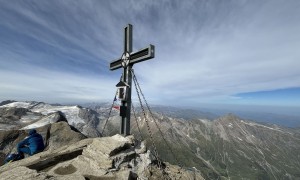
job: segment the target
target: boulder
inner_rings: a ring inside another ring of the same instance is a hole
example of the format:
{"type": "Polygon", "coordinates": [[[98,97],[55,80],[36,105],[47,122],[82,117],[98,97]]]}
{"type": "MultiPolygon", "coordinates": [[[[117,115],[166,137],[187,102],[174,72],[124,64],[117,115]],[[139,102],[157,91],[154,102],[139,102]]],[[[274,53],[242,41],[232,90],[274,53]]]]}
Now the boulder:
{"type": "Polygon", "coordinates": [[[54,123],[45,127],[40,128],[45,130],[41,130],[42,132],[46,132],[48,133],[44,135],[45,139],[45,144],[47,145],[46,150],[54,150],[62,146],[66,145],[70,145],[76,143],[81,140],[86,138],[86,136],[81,133],[76,129],[69,125],[67,122],[62,121],[60,122],[54,123]]]}
{"type": "MultiPolygon", "coordinates": [[[[59,122],[55,123],[49,125],[38,128],[37,127],[37,132],[41,134],[42,135],[44,139],[44,143],[46,144],[46,150],[52,151],[66,145],[70,145],[76,143],[81,140],[86,138],[86,137],[75,129],[68,125],[68,123],[64,121],[59,122]]],[[[6,130],[8,131],[1,130],[0,133],[0,152],[1,156],[0,161],[0,165],[2,165],[6,155],[10,153],[15,153],[17,152],[16,148],[17,144],[21,141],[29,134],[26,132],[30,130],[6,130]]]]}

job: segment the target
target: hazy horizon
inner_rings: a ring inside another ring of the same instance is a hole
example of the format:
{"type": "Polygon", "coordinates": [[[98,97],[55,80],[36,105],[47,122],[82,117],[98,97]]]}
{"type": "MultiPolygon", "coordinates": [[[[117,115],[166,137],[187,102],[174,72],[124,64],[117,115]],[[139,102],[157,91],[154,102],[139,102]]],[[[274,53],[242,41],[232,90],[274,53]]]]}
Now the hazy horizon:
{"type": "MultiPolygon", "coordinates": [[[[300,112],[298,107],[276,106],[251,105],[247,105],[225,104],[202,104],[195,106],[187,106],[172,104],[154,104],[150,103],[149,105],[154,107],[159,106],[167,107],[171,107],[183,109],[190,109],[198,111],[202,111],[205,112],[205,111],[213,113],[217,111],[218,112],[230,113],[239,112],[261,113],[270,113],[279,115],[283,115],[299,117],[299,123],[300,121],[300,112]]],[[[106,103],[111,104],[113,99],[105,101],[100,101],[78,102],[51,102],[47,101],[29,100],[17,100],[11,99],[9,100],[16,101],[29,101],[42,102],[50,104],[72,105],[76,105],[93,104],[93,103],[97,104],[101,104],[106,103]]],[[[139,102],[137,100],[132,102],[136,105],[139,106],[139,102]]],[[[7,100],[0,100],[0,102],[6,101],[10,99],[5,99],[7,100]]],[[[120,105],[120,100],[119,103],[120,105]]]]}

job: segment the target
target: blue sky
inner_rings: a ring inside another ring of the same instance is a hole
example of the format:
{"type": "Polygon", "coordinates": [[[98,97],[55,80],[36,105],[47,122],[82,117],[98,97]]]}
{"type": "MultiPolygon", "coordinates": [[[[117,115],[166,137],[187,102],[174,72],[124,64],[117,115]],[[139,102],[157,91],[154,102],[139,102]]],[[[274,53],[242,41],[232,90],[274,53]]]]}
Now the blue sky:
{"type": "Polygon", "coordinates": [[[290,88],[288,89],[282,89],[267,91],[254,92],[242,93],[236,95],[236,97],[238,97],[241,104],[253,105],[257,104],[258,99],[259,100],[261,105],[268,105],[273,104],[277,105],[278,104],[282,106],[298,106],[299,104],[300,90],[300,88],[290,88]]]}
{"type": "Polygon", "coordinates": [[[156,47],[155,59],[136,64],[134,68],[148,101],[153,104],[176,105],[196,105],[205,103],[288,106],[300,107],[300,10],[300,0],[236,0],[232,1],[216,0],[162,0],[158,1],[140,0],[113,0],[109,1],[89,0],[82,1],[76,0],[55,0],[49,1],[43,0],[25,1],[15,0],[5,1],[1,0],[0,7],[0,100],[12,99],[17,100],[32,100],[56,103],[69,103],[111,101],[115,92],[115,86],[118,82],[121,71],[109,71],[109,62],[121,56],[123,48],[123,28],[129,23],[133,25],[133,47],[134,51],[138,50],[152,44],[156,47]]]}

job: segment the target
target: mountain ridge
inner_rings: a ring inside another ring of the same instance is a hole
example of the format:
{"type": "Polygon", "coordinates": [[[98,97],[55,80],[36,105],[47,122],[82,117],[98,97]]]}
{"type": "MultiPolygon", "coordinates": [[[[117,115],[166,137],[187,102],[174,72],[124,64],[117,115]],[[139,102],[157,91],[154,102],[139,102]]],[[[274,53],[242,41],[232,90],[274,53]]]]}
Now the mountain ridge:
{"type": "MultiPolygon", "coordinates": [[[[148,131],[150,127],[155,145],[162,160],[175,164],[179,163],[185,167],[194,167],[200,170],[206,179],[217,179],[221,178],[230,179],[239,179],[243,178],[254,179],[291,179],[300,178],[298,172],[300,171],[299,167],[300,157],[295,153],[300,151],[300,131],[275,125],[269,125],[243,119],[233,114],[228,114],[213,120],[202,118],[194,118],[187,120],[183,118],[177,118],[173,116],[169,116],[153,110],[153,114],[147,111],[145,116],[148,120],[148,126],[142,112],[137,109],[136,113],[137,119],[132,115],[131,129],[132,134],[139,139],[146,140],[146,143],[151,151],[153,148],[148,131]],[[170,151],[170,147],[176,156],[175,158],[170,151]],[[138,122],[139,126],[135,123],[138,122]]],[[[93,110],[86,109],[86,116],[80,116],[86,118],[83,122],[87,123],[92,120],[90,126],[96,126],[97,130],[102,132],[104,124],[108,117],[109,108],[108,104],[99,105],[93,110]],[[97,121],[93,120],[92,116],[97,116],[97,121]]],[[[107,136],[111,136],[118,133],[120,128],[120,122],[119,111],[114,109],[112,112],[103,135],[107,136]]],[[[83,108],[79,106],[70,106],[70,108],[83,108]]],[[[60,109],[65,108],[67,106],[60,106],[60,109]]],[[[66,117],[66,119],[71,118],[75,115],[66,117]]],[[[72,112],[76,114],[77,110],[72,112]]],[[[39,109],[39,106],[34,107],[39,109]]]]}

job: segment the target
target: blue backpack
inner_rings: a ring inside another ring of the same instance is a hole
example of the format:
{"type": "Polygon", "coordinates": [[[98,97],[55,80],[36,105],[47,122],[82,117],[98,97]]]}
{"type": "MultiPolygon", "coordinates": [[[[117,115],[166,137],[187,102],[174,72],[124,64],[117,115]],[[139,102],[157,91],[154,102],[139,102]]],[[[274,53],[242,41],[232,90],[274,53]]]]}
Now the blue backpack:
{"type": "Polygon", "coordinates": [[[4,162],[5,164],[10,162],[19,160],[22,158],[17,154],[12,153],[10,154],[6,157],[6,158],[4,162]]]}

